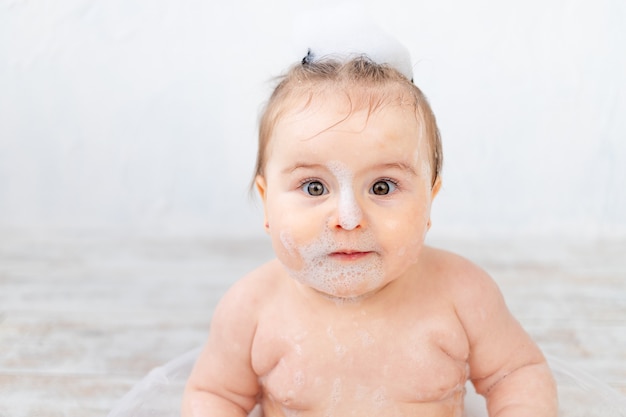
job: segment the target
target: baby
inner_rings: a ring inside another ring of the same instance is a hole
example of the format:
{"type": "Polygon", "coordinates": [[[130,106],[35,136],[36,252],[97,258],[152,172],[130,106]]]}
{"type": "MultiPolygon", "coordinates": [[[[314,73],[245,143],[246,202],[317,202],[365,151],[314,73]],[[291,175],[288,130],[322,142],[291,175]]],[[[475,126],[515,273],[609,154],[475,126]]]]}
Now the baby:
{"type": "Polygon", "coordinates": [[[441,186],[441,144],[435,118],[425,98],[406,73],[364,55],[320,57],[311,52],[285,75],[271,97],[261,119],[255,184],[263,203],[266,229],[277,257],[238,281],[221,300],[213,316],[209,338],[188,380],[181,409],[184,417],[247,416],[254,408],[265,416],[365,417],[404,416],[450,417],[463,415],[465,386],[468,379],[486,400],[489,417],[534,417],[557,416],[556,386],[542,353],[509,312],[494,281],[482,269],[455,254],[423,245],[430,226],[430,207],[441,186]]]}

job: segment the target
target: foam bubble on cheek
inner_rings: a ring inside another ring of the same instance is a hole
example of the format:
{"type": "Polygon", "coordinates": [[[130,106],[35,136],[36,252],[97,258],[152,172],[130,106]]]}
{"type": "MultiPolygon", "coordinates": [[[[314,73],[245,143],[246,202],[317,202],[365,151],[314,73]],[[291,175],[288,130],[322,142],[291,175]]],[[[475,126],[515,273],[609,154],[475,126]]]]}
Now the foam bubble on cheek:
{"type": "Polygon", "coordinates": [[[297,250],[295,242],[293,238],[289,232],[283,230],[282,232],[281,230],[279,237],[283,247],[285,248],[290,256],[294,256],[297,254],[297,250]]]}
{"type": "Polygon", "coordinates": [[[362,217],[362,213],[356,201],[352,184],[353,176],[350,170],[344,165],[339,162],[334,161],[327,164],[328,169],[335,177],[339,184],[339,202],[338,206],[339,216],[339,222],[342,227],[347,230],[352,230],[358,225],[362,217]]]}

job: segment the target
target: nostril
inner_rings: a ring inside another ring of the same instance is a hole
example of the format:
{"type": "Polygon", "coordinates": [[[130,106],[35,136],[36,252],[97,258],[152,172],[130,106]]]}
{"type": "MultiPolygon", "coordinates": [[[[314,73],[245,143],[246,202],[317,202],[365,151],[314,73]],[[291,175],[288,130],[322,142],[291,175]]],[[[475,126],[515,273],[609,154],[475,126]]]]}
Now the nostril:
{"type": "Polygon", "coordinates": [[[361,229],[359,228],[363,227],[359,224],[354,225],[348,224],[337,223],[335,226],[336,229],[349,230],[361,229]]]}
{"type": "Polygon", "coordinates": [[[358,227],[361,219],[361,214],[359,209],[358,213],[356,212],[349,213],[349,215],[340,216],[339,224],[343,229],[348,230],[352,230],[358,227]]]}
{"type": "Polygon", "coordinates": [[[355,228],[361,223],[362,213],[357,203],[353,197],[349,195],[347,196],[343,195],[341,199],[339,206],[339,211],[338,215],[339,219],[339,224],[342,228],[347,230],[351,230],[355,228]]]}

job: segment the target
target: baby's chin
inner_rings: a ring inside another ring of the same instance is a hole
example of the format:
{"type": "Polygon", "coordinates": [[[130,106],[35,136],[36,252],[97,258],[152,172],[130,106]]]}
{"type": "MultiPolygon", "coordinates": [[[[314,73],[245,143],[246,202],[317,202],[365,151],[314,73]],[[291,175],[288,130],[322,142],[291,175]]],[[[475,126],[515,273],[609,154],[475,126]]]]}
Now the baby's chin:
{"type": "Polygon", "coordinates": [[[357,285],[341,285],[334,287],[320,286],[310,282],[301,279],[301,277],[293,276],[291,277],[304,287],[318,296],[334,302],[338,304],[354,304],[368,299],[380,291],[386,285],[371,285],[372,283],[357,285]]]}
{"type": "Polygon", "coordinates": [[[380,291],[381,288],[377,288],[364,292],[358,292],[343,294],[329,294],[318,291],[314,289],[316,291],[322,296],[338,304],[358,304],[364,301],[366,301],[380,291]]]}

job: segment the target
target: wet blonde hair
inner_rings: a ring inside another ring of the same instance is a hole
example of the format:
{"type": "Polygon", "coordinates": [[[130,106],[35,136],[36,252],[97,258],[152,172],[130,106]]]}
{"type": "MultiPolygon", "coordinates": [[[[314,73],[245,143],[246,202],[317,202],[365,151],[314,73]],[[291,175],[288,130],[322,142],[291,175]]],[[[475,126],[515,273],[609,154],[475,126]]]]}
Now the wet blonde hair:
{"type": "Polygon", "coordinates": [[[365,56],[358,56],[346,62],[342,62],[331,58],[318,60],[311,62],[305,59],[302,63],[294,66],[283,76],[279,78],[279,82],[261,114],[259,126],[258,149],[254,177],[263,176],[267,157],[267,148],[275,127],[281,117],[295,105],[304,103],[303,109],[309,106],[313,99],[329,92],[333,94],[344,94],[351,105],[351,111],[346,117],[353,111],[367,108],[369,114],[390,103],[408,104],[414,108],[416,117],[422,128],[422,134],[427,137],[430,156],[430,169],[433,186],[440,177],[443,159],[441,140],[434,114],[425,96],[417,86],[398,71],[387,65],[375,63],[365,56]]]}

